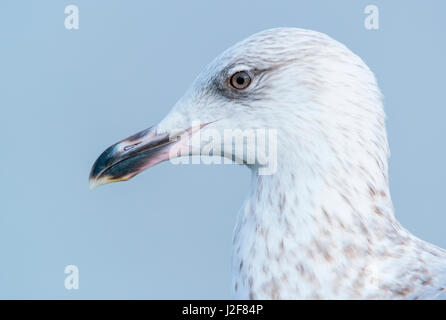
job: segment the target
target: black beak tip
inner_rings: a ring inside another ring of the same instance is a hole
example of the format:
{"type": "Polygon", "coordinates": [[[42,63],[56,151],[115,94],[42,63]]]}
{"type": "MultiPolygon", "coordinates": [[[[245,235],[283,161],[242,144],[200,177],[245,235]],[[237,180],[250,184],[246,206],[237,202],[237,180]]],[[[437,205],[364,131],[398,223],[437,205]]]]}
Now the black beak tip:
{"type": "Polygon", "coordinates": [[[92,189],[97,186],[104,183],[99,183],[99,179],[102,175],[105,170],[113,163],[115,156],[115,145],[108,147],[98,158],[97,158],[92,167],[90,171],[89,178],[90,189],[92,189]]]}

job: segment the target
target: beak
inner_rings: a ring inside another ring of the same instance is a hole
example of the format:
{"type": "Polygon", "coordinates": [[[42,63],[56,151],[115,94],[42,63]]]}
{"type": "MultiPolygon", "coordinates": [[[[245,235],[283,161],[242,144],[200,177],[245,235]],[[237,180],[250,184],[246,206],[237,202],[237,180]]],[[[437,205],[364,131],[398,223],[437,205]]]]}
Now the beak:
{"type": "Polygon", "coordinates": [[[93,165],[89,176],[90,190],[97,186],[113,182],[125,181],[130,179],[139,173],[163,161],[168,160],[172,148],[179,139],[169,139],[169,133],[157,134],[155,126],[135,134],[107,148],[98,158],[93,165]]]}
{"type": "Polygon", "coordinates": [[[175,130],[176,134],[170,133],[164,133],[158,134],[155,126],[142,131],[131,136],[107,148],[98,158],[93,165],[91,170],[89,179],[90,189],[94,189],[97,186],[109,183],[129,180],[136,175],[149,168],[163,161],[181,156],[186,156],[190,155],[192,151],[192,147],[190,138],[204,127],[213,122],[209,122],[204,124],[197,123],[185,130],[175,130]]]}

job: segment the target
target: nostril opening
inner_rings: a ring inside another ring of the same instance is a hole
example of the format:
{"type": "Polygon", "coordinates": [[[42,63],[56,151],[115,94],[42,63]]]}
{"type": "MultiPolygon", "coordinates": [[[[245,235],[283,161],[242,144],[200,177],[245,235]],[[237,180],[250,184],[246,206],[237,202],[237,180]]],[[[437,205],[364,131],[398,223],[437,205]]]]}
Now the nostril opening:
{"type": "Polygon", "coordinates": [[[126,151],[133,149],[133,148],[141,143],[142,142],[139,142],[134,144],[126,146],[125,146],[123,150],[126,151]]]}

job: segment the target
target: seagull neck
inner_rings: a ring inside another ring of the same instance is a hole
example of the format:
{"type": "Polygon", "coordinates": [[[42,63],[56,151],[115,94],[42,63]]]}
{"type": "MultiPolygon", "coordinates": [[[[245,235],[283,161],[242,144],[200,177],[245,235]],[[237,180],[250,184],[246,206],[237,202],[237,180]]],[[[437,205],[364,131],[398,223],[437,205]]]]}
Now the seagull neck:
{"type": "Polygon", "coordinates": [[[318,233],[328,234],[336,232],[338,238],[349,232],[354,232],[365,238],[374,233],[378,227],[399,225],[394,215],[388,184],[387,173],[387,165],[374,164],[369,166],[372,170],[367,171],[361,166],[352,166],[344,170],[339,164],[337,168],[331,162],[330,164],[323,164],[318,168],[303,164],[295,167],[282,164],[274,175],[263,176],[253,173],[252,192],[247,206],[251,210],[258,225],[276,223],[278,228],[286,233],[287,228],[297,233],[296,237],[318,236],[318,233]]]}
{"type": "Polygon", "coordinates": [[[252,192],[239,216],[233,239],[234,248],[233,263],[235,278],[234,288],[241,296],[255,298],[294,298],[299,297],[316,298],[321,291],[318,287],[321,282],[334,276],[338,267],[349,273],[349,265],[353,272],[366,271],[368,259],[379,253],[385,254],[387,249],[408,235],[394,217],[387,181],[387,175],[380,171],[370,179],[365,178],[366,174],[359,168],[352,167],[342,176],[342,169],[335,173],[326,168],[317,172],[312,167],[303,165],[296,167],[282,164],[274,175],[260,176],[253,170],[252,192]],[[287,287],[290,281],[303,292],[296,296],[295,288],[287,287]]]}

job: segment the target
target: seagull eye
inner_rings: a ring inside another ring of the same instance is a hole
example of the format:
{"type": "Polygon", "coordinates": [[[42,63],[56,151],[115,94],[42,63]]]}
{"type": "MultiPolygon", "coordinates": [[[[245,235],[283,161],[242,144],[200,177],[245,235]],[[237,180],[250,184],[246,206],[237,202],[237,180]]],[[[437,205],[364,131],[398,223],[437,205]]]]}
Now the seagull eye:
{"type": "Polygon", "coordinates": [[[242,90],[246,88],[250,85],[251,81],[251,78],[248,72],[244,71],[239,71],[241,72],[237,72],[231,76],[230,81],[231,86],[238,90],[242,90]]]}

